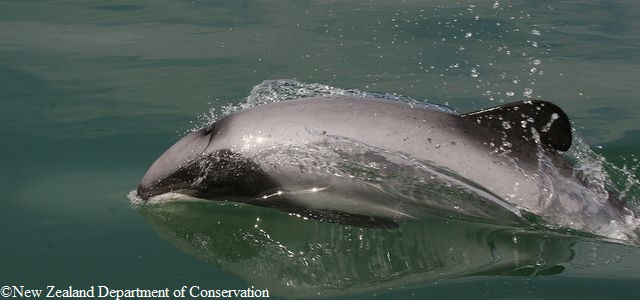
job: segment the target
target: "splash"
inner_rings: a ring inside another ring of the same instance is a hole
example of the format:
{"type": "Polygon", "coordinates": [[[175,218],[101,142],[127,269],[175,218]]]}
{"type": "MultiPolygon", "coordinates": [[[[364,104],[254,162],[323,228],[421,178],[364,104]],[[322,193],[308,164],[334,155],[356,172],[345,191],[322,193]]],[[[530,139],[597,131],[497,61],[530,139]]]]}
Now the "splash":
{"type": "MultiPolygon", "coordinates": [[[[301,202],[308,201],[311,208],[314,203],[328,199],[344,198],[341,202],[353,202],[355,206],[359,206],[386,211],[398,217],[400,221],[425,219],[436,216],[455,218],[500,224],[522,225],[523,215],[518,208],[495,195],[483,187],[457,174],[430,161],[417,159],[405,153],[391,151],[339,136],[323,135],[327,138],[323,143],[299,145],[277,145],[260,151],[250,159],[261,165],[268,166],[277,161],[277,170],[290,169],[309,175],[315,181],[307,183],[314,188],[305,187],[299,190],[279,190],[277,196],[293,195],[301,202]],[[306,198],[300,194],[314,192],[306,198]],[[360,204],[358,199],[366,198],[365,202],[360,204]],[[322,183],[317,178],[323,178],[322,183]]],[[[298,179],[304,181],[303,175],[298,179]]]]}
{"type": "Polygon", "coordinates": [[[138,195],[136,190],[131,190],[127,195],[130,205],[131,205],[134,207],[139,207],[145,205],[145,200],[140,197],[138,195]]]}
{"type": "Polygon", "coordinates": [[[378,98],[383,99],[403,102],[418,106],[424,106],[434,109],[450,112],[455,112],[455,110],[449,107],[419,100],[394,93],[384,93],[368,92],[355,89],[343,89],[322,84],[314,83],[308,84],[289,79],[281,79],[277,80],[267,80],[255,86],[242,103],[222,105],[221,109],[212,108],[205,114],[198,116],[194,127],[189,131],[194,131],[207,125],[213,123],[223,117],[237,111],[264,104],[304,98],[323,96],[346,96],[378,98]]]}
{"type": "Polygon", "coordinates": [[[549,157],[541,151],[538,152],[538,170],[542,177],[542,184],[540,188],[545,192],[541,198],[543,209],[536,213],[544,217],[547,222],[546,226],[552,228],[559,228],[564,227],[576,229],[612,239],[638,242],[638,236],[639,220],[635,217],[635,213],[624,204],[619,191],[611,184],[611,180],[604,167],[607,163],[604,158],[596,154],[578,137],[574,137],[573,145],[569,152],[564,153],[565,158],[571,162],[573,172],[570,176],[562,175],[549,157]]]}
{"type": "MultiPolygon", "coordinates": [[[[612,206],[622,206],[622,219],[618,221],[611,220],[607,223],[602,220],[603,225],[593,231],[600,235],[621,240],[630,240],[638,243],[640,231],[640,219],[636,217],[640,214],[637,204],[639,198],[638,191],[640,187],[640,182],[635,174],[639,165],[636,159],[631,169],[625,165],[620,167],[611,162],[607,161],[605,157],[593,151],[587,143],[574,133],[571,149],[565,153],[565,158],[573,164],[574,175],[582,179],[585,188],[579,190],[578,198],[591,203],[585,214],[594,215],[598,209],[602,210],[612,206]]],[[[564,182],[556,182],[555,186],[561,186],[564,182]]]]}

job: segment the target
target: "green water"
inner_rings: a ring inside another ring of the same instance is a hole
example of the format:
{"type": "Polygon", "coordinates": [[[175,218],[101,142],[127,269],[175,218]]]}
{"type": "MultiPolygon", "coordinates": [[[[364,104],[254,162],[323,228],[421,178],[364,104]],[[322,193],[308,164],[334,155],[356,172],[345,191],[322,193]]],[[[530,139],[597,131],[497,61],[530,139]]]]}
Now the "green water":
{"type": "MultiPolygon", "coordinates": [[[[114,289],[145,288],[162,289],[198,285],[212,289],[237,289],[253,285],[244,277],[177,248],[150,225],[144,213],[131,207],[126,196],[133,190],[151,162],[211,109],[242,102],[254,86],[264,80],[284,78],[369,91],[396,93],[449,105],[464,112],[530,96],[555,102],[569,114],[579,135],[612,162],[634,168],[633,156],[640,148],[638,141],[640,106],[640,4],[632,1],[486,1],[480,2],[426,1],[134,1],[0,1],[0,134],[2,138],[0,178],[0,286],[15,285],[43,289],[48,285],[83,288],[102,284],[114,289]]],[[[545,276],[506,276],[488,275],[436,280],[418,280],[356,292],[372,298],[482,298],[577,299],[636,298],[640,274],[640,255],[636,247],[587,242],[576,250],[577,259],[561,274],[545,276]]],[[[619,171],[614,179],[624,183],[628,176],[619,171]]]]}

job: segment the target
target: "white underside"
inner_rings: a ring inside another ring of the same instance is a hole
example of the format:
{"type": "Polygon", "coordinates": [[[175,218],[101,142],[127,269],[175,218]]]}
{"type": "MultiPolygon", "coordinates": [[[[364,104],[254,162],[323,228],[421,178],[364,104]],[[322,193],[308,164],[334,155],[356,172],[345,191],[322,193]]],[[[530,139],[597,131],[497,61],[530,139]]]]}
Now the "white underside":
{"type": "Polygon", "coordinates": [[[162,203],[178,201],[208,201],[208,200],[191,196],[177,192],[170,192],[151,197],[146,201],[149,203],[162,203]]]}

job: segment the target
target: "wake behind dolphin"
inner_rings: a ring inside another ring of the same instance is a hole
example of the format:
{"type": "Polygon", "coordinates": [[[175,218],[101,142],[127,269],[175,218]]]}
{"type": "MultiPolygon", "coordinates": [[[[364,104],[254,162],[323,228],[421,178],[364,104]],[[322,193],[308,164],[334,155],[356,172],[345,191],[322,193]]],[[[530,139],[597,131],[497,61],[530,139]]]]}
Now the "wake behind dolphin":
{"type": "Polygon", "coordinates": [[[460,115],[444,107],[386,99],[365,94],[339,93],[320,96],[265,103],[234,112],[211,124],[182,138],[154,162],[143,178],[137,190],[139,196],[146,200],[193,198],[239,202],[274,208],[306,217],[337,223],[377,227],[392,227],[404,221],[440,216],[469,219],[492,223],[525,224],[539,219],[548,224],[620,239],[636,239],[635,220],[632,212],[604,187],[585,182],[559,152],[570,149],[572,139],[570,123],[566,114],[552,103],[541,101],[516,102],[460,115]]]}

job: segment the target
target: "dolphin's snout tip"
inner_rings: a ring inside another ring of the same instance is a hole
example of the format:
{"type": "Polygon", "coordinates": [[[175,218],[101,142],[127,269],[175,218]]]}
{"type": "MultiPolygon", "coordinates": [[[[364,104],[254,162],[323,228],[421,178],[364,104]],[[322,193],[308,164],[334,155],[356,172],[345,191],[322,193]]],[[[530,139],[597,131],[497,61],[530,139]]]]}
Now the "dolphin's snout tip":
{"type": "Polygon", "coordinates": [[[209,144],[211,133],[216,129],[212,126],[208,126],[195,132],[186,135],[168,149],[159,157],[154,161],[144,175],[137,188],[136,192],[141,199],[146,201],[155,196],[181,189],[189,188],[194,179],[193,168],[193,162],[201,158],[203,152],[209,144]]]}
{"type": "Polygon", "coordinates": [[[142,200],[146,201],[150,198],[154,196],[151,189],[141,184],[137,187],[136,191],[137,197],[138,197],[142,200]]]}

